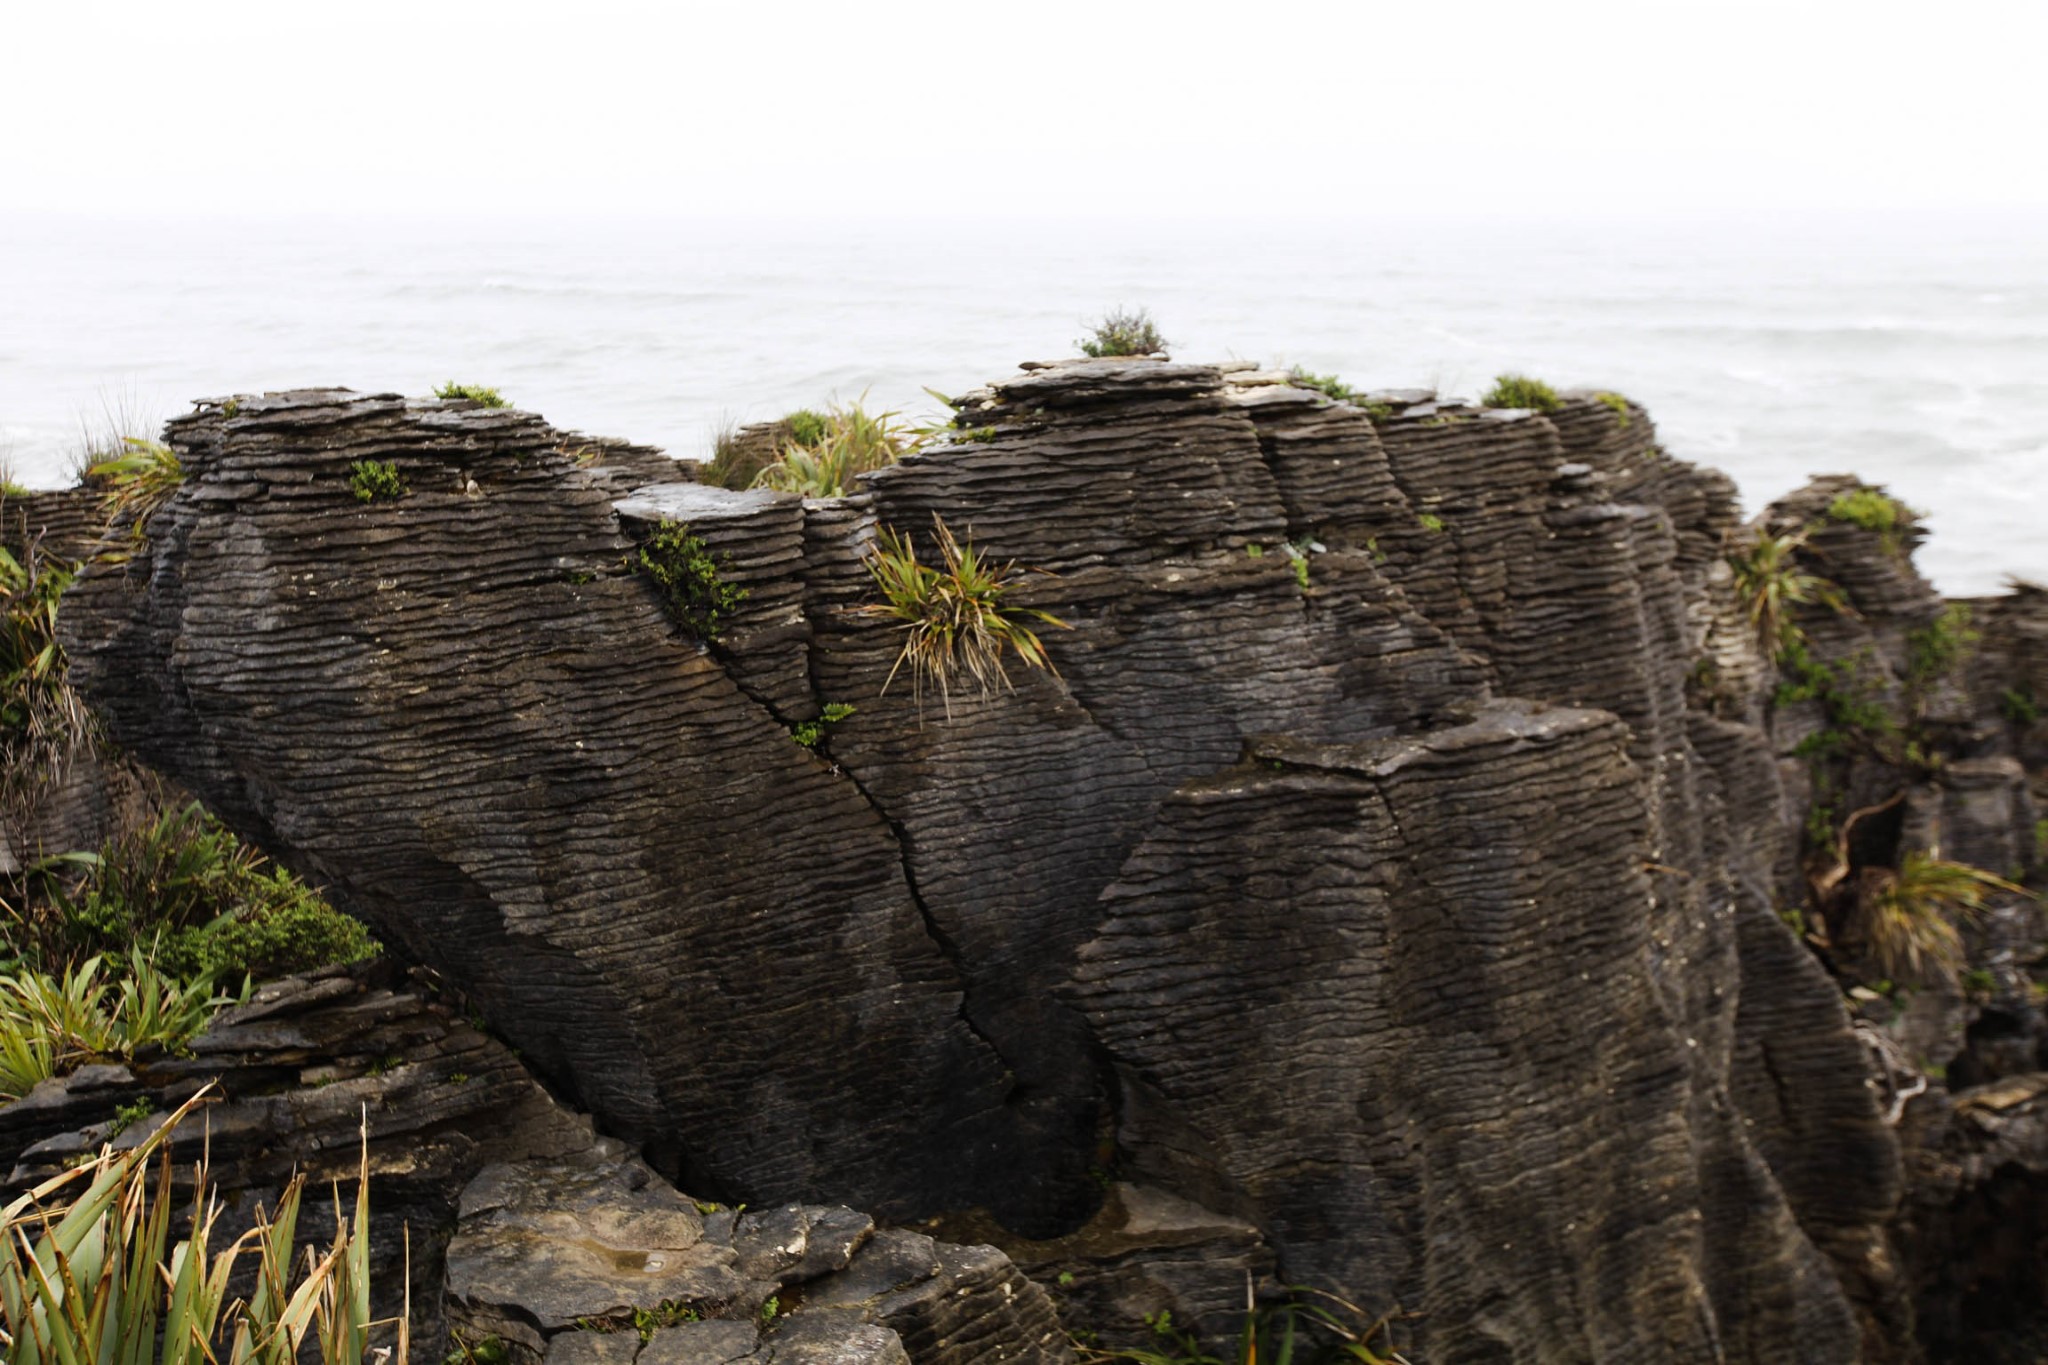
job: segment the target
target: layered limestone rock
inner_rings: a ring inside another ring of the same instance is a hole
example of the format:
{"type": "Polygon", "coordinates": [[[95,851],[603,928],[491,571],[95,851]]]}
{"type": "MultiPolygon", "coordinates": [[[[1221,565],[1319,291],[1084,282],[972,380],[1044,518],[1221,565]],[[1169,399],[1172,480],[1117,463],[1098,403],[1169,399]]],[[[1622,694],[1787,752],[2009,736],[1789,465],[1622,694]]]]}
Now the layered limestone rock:
{"type": "MultiPolygon", "coordinates": [[[[204,405],[169,429],[189,475],[132,560],[90,568],[65,607],[74,671],[117,738],[462,990],[552,1084],[696,1194],[752,1204],[853,1205],[886,1220],[974,1217],[1092,1312],[1223,1319],[1227,1290],[1190,1260],[1341,1289],[1370,1307],[1420,1313],[1401,1347],[1414,1360],[1882,1360],[1911,1351],[1887,1223],[1899,1198],[1899,1152],[1838,993],[1775,915],[1800,819],[1749,694],[1719,544],[1737,519],[1729,483],[1663,455],[1640,408],[1575,394],[1553,415],[1475,410],[1409,392],[1335,404],[1268,373],[1148,360],[1042,365],[961,400],[961,443],[917,453],[830,502],[690,486],[642,452],[558,433],[530,414],[327,389],[204,405]],[[991,560],[1037,568],[1009,599],[1060,618],[1041,632],[1058,673],[1013,669],[1015,690],[915,697],[863,563],[882,528],[929,540],[935,517],[991,560]],[[701,640],[631,570],[636,544],[665,522],[684,523],[743,599],[701,640]],[[1111,1167],[1182,1212],[1109,1226],[1101,1193],[1111,1167]],[[388,460],[410,492],[361,502],[350,466],[388,460]],[[812,751],[791,734],[831,702],[856,708],[812,751]],[[1700,660],[1727,660],[1731,704],[1700,687],[1700,660]]],[[[885,1360],[884,1328],[917,1360],[966,1331],[864,1309],[837,1322],[885,1360]]]]}

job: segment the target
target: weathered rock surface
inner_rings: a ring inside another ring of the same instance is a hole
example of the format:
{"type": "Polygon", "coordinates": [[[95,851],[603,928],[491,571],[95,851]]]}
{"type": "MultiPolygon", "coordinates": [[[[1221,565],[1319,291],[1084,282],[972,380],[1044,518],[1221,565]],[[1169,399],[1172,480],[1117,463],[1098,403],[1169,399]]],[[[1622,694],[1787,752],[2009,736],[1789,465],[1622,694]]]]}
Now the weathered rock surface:
{"type": "Polygon", "coordinates": [[[1046,1295],[993,1247],[949,1245],[909,1231],[876,1231],[870,1218],[847,1208],[794,1205],[746,1214],[689,1200],[612,1144],[602,1144],[572,1158],[490,1166],[463,1192],[460,1224],[448,1252],[449,1315],[457,1340],[503,1342],[518,1360],[667,1363],[840,1361],[917,1362],[921,1365],[1072,1361],[1072,1354],[1046,1295]]]}
{"type": "MultiPolygon", "coordinates": [[[[1665,456],[1640,408],[1574,394],[1552,415],[1476,410],[1413,392],[1333,404],[1274,375],[1148,360],[1045,365],[961,400],[974,441],[914,455],[830,503],[690,487],[635,447],[598,462],[531,414],[326,389],[207,405],[170,428],[189,474],[132,561],[89,569],[65,607],[74,671],[118,739],[461,988],[550,1083],[694,1193],[759,1204],[858,1207],[888,1222],[981,1209],[1012,1258],[877,1232],[842,1269],[763,1268],[651,1182],[598,1193],[641,1210],[664,1266],[741,1288],[690,1292],[749,1323],[751,1286],[787,1283],[802,1305],[766,1335],[681,1323],[627,1345],[560,1326],[584,1276],[556,1275],[524,1348],[556,1358],[941,1359],[970,1339],[1012,1344],[1036,1330],[972,1305],[1029,1298],[1015,1264],[1057,1278],[1113,1333],[1161,1307],[1206,1323],[1230,1311],[1216,1268],[1334,1286],[1371,1307],[1419,1310],[1415,1361],[1909,1359],[1911,1312],[1889,1223],[1901,1199],[1900,1152],[1839,993],[1774,913],[1798,881],[1799,717],[1759,699],[1769,673],[1732,602],[1720,544],[1738,518],[1729,482],[1665,456]],[[1045,569],[1012,594],[1071,627],[1042,632],[1059,673],[1019,672],[1014,691],[913,700],[862,563],[877,527],[923,535],[936,515],[990,558],[1045,569]],[[637,536],[664,519],[685,521],[747,597],[715,640],[692,639],[624,566],[637,536]],[[1178,1246],[1164,1217],[1101,1221],[1105,1167],[1184,1206],[1178,1246]],[[394,502],[358,503],[347,471],[359,459],[392,460],[413,491],[394,502]],[[830,701],[857,707],[813,754],[789,734],[830,701]]],[[[1864,615],[1811,623],[1817,649],[1907,662],[1910,630],[1940,607],[1907,570],[1867,563],[1842,574],[1864,615]]],[[[2026,808],[2027,754],[1957,774],[1925,817],[1994,849],[2026,808]]],[[[2048,614],[2021,602],[2000,616],[2001,659],[2031,678],[2048,614]]],[[[464,1279],[464,1303],[535,1300],[464,1279]]],[[[558,1192],[561,1217],[590,1218],[589,1190],[558,1192]]]]}

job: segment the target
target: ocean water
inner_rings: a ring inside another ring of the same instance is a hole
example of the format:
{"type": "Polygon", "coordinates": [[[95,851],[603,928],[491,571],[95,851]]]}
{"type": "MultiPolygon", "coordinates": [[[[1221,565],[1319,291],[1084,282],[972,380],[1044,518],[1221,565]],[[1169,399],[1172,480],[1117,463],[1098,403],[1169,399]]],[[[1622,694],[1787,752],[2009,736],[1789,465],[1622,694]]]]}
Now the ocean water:
{"type": "Polygon", "coordinates": [[[423,393],[445,379],[490,384],[559,425],[705,455],[719,427],[837,398],[931,412],[926,385],[952,394],[1013,372],[1017,361],[1068,355],[1089,321],[1116,304],[1149,307],[1179,358],[1298,363],[1364,387],[1425,386],[1474,397],[1502,370],[1623,391],[1648,406],[1668,450],[1731,472],[1752,511],[1817,472],[1856,471],[1924,511],[1933,535],[1919,562],[1946,593],[1993,592],[2009,574],[2048,582],[2048,221],[1903,219],[1636,221],[1290,223],[835,221],[614,222],[523,215],[545,207],[519,200],[502,215],[457,221],[0,217],[0,453],[21,483],[61,485],[88,429],[115,415],[146,430],[199,397],[320,384],[423,393]]]}

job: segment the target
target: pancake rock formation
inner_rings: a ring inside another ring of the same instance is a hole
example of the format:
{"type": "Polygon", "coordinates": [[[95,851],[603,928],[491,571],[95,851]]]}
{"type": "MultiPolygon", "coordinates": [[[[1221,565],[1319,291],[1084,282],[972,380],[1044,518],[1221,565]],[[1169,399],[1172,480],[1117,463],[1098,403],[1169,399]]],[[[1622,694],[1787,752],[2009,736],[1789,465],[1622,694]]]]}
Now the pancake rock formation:
{"type": "MultiPolygon", "coordinates": [[[[1233,1331],[1248,1282],[1316,1285],[1387,1312],[1410,1362],[1916,1360],[1916,1270],[1987,1181],[2038,1180],[1980,1156],[2040,1130],[1911,1106],[1827,969],[1777,912],[1798,899],[1810,774],[1723,556],[1740,519],[1730,481],[1663,453],[1647,413],[1610,395],[1568,394],[1553,413],[1473,408],[1406,391],[1338,403],[1272,372],[1150,359],[1044,364],[957,400],[959,440],[917,451],[834,500],[711,488],[656,453],[466,402],[318,389],[205,403],[167,429],[187,474],[125,559],[93,562],[65,598],[71,672],[114,738],[463,995],[544,1083],[616,1144],[577,1166],[493,1165],[469,1187],[449,1261],[451,1317],[496,1322],[548,1361],[634,1350],[572,1331],[583,1271],[513,1273],[498,1250],[602,1198],[627,1201],[731,1304],[801,1282],[807,1321],[665,1324],[639,1359],[869,1359],[1065,1359],[1049,1314],[1127,1342],[1161,1309],[1219,1339],[1233,1331]],[[1009,599],[1059,619],[1038,629],[1055,669],[1009,668],[1014,687],[915,695],[867,567],[883,531],[931,544],[940,522],[990,560],[1033,568],[1009,599]],[[762,1226],[669,1198],[662,1178],[699,1197],[847,1227],[831,1264],[749,1271],[762,1226]],[[732,593],[714,621],[668,612],[638,550],[681,525],[732,593]],[[364,501],[350,485],[357,461],[389,462],[404,492],[364,501]],[[1947,1183],[1908,1201],[1908,1156],[1947,1183]]],[[[1995,851],[2030,831],[2029,752],[1922,781],[1914,810],[1995,851]]],[[[1879,655],[1940,604],[1913,573],[1846,532],[1835,557],[1879,655]]],[[[2041,670],[2044,613],[2012,606],[1987,660],[2041,670]]],[[[1958,717],[2010,685],[2005,675],[1958,685],[1958,717]]],[[[1917,1306],[1957,1334],[1962,1289],[1917,1306]]],[[[1856,649],[1813,622],[1818,656],[1856,649]]]]}

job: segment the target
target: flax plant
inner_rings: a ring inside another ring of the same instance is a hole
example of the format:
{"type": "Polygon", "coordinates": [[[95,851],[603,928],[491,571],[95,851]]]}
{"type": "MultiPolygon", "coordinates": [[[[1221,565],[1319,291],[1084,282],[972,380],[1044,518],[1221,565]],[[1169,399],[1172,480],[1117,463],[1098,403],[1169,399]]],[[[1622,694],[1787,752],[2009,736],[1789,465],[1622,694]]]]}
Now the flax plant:
{"type": "Polygon", "coordinates": [[[968,680],[985,696],[1013,687],[1003,657],[1013,653],[1024,665],[1057,673],[1029,620],[1067,630],[1068,624],[1043,610],[1006,605],[1003,598],[1032,572],[1013,563],[994,565],[970,544],[962,544],[935,513],[932,532],[941,560],[936,566],[921,562],[912,539],[884,527],[866,565],[884,600],[867,608],[868,612],[900,622],[906,635],[883,692],[907,664],[919,708],[927,688],[937,688],[950,719],[950,696],[955,685],[968,680]]]}

